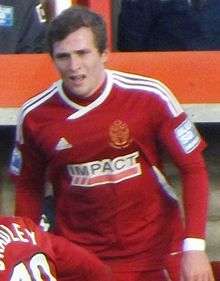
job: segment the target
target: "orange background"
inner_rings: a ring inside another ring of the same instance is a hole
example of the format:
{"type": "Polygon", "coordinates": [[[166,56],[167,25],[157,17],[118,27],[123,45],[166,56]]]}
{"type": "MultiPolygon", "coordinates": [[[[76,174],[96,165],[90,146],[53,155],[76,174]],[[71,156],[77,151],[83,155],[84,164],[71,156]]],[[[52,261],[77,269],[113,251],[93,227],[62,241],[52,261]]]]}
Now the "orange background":
{"type": "MultiPolygon", "coordinates": [[[[141,74],[158,79],[165,83],[174,93],[181,103],[220,103],[220,52],[210,52],[142,52],[122,53],[116,52],[110,53],[107,65],[109,68],[141,74]]],[[[36,94],[46,88],[55,80],[59,77],[48,54],[20,54],[18,55],[0,55],[0,107],[18,107],[30,97],[36,94]]]]}

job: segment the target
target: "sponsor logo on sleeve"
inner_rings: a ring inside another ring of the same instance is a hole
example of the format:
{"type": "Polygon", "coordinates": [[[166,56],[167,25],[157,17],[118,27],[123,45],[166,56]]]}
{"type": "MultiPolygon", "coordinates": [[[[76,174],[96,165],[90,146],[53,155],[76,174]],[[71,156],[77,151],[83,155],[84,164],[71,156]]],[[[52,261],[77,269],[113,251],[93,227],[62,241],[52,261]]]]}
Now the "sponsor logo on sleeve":
{"type": "Polygon", "coordinates": [[[199,135],[197,130],[194,125],[191,121],[187,119],[182,123],[175,129],[175,133],[177,140],[184,151],[187,154],[194,150],[199,144],[201,140],[200,135],[199,135]]]}
{"type": "Polygon", "coordinates": [[[11,173],[15,175],[19,175],[21,170],[22,162],[22,155],[20,151],[17,147],[15,147],[12,153],[11,161],[10,165],[10,169],[11,173]]]}

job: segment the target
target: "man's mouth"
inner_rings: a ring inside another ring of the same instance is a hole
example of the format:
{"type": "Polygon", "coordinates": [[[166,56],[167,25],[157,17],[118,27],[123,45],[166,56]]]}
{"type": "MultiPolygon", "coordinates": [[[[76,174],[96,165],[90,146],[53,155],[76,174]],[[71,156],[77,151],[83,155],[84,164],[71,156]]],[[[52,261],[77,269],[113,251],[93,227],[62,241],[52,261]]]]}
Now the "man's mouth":
{"type": "Polygon", "coordinates": [[[70,76],[70,78],[74,83],[78,84],[82,83],[82,82],[86,77],[86,76],[82,74],[83,75],[74,75],[70,76]]]}

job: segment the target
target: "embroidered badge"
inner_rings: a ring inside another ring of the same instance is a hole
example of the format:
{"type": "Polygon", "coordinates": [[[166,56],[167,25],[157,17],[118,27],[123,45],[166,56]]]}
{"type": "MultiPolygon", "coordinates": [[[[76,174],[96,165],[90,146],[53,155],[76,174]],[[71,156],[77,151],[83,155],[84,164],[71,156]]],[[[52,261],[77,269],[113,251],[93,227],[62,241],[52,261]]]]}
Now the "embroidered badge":
{"type": "Polygon", "coordinates": [[[110,145],[114,147],[115,148],[124,148],[128,146],[131,142],[130,135],[130,133],[128,125],[124,122],[120,120],[115,120],[109,129],[110,145]]]}
{"type": "Polygon", "coordinates": [[[14,8],[10,6],[0,5],[0,28],[1,26],[4,27],[12,27],[14,24],[14,8]]]}

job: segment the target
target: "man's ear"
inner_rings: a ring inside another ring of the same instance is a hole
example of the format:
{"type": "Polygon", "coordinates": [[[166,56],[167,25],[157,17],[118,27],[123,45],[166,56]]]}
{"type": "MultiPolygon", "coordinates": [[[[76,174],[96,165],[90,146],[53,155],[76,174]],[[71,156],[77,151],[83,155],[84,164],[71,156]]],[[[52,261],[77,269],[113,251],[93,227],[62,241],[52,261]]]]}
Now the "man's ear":
{"type": "Polygon", "coordinates": [[[109,53],[110,52],[108,48],[106,48],[101,55],[103,57],[101,58],[103,63],[104,64],[107,62],[109,53]]]}

